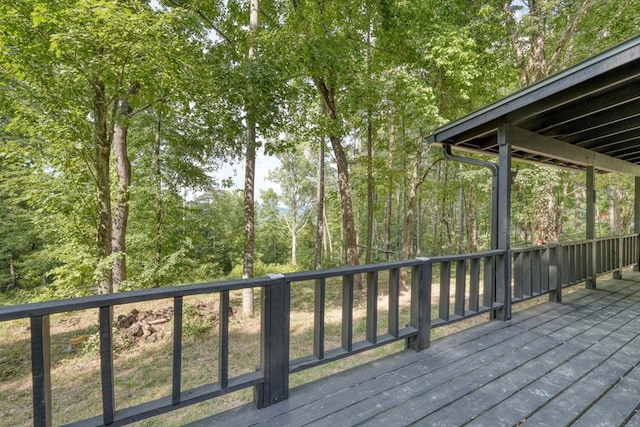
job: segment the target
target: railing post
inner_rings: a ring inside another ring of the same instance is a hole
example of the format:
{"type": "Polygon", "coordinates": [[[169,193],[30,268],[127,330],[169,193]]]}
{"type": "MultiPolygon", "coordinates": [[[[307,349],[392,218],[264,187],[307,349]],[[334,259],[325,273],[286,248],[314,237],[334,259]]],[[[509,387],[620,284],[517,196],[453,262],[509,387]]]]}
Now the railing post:
{"type": "Polygon", "coordinates": [[[411,285],[411,312],[410,321],[411,325],[418,330],[417,336],[410,338],[409,343],[409,347],[416,351],[421,351],[428,348],[430,344],[431,314],[431,295],[432,273],[432,263],[430,259],[425,257],[417,258],[421,263],[413,267],[411,285]]]}
{"type": "Polygon", "coordinates": [[[507,124],[501,124],[498,129],[497,138],[499,150],[498,193],[498,203],[497,222],[498,226],[497,241],[497,249],[505,251],[503,255],[497,257],[496,268],[496,299],[504,304],[499,311],[494,313],[494,317],[507,321],[511,318],[512,291],[511,256],[510,236],[511,196],[512,175],[511,170],[511,148],[513,127],[507,124]]]}
{"type": "Polygon", "coordinates": [[[112,424],[114,419],[115,407],[114,378],[113,361],[112,325],[113,313],[113,306],[99,307],[100,343],[101,378],[103,411],[103,421],[105,425],[112,424]]]}
{"type": "Polygon", "coordinates": [[[549,302],[562,303],[562,253],[561,246],[557,244],[548,244],[549,258],[548,265],[549,267],[548,278],[550,294],[549,295],[549,302]]]}
{"type": "Polygon", "coordinates": [[[33,392],[33,425],[39,427],[50,427],[52,423],[51,394],[50,363],[50,332],[49,315],[31,317],[30,321],[31,325],[31,349],[33,392]]]}
{"type": "Polygon", "coordinates": [[[634,257],[633,261],[634,265],[633,267],[634,271],[640,271],[640,239],[638,239],[637,235],[640,234],[640,177],[636,176],[634,182],[634,231],[633,231],[636,236],[634,239],[634,257]]]}
{"type": "Polygon", "coordinates": [[[584,285],[588,289],[596,289],[597,263],[597,257],[600,255],[596,241],[595,224],[596,191],[595,188],[595,168],[589,165],[586,169],[586,240],[588,241],[587,258],[587,277],[584,285]]]}
{"type": "Polygon", "coordinates": [[[290,307],[290,285],[282,274],[268,276],[273,280],[270,284],[262,288],[261,299],[261,367],[264,377],[264,382],[256,386],[254,400],[257,407],[262,408],[287,399],[289,394],[289,329],[290,307]]]}

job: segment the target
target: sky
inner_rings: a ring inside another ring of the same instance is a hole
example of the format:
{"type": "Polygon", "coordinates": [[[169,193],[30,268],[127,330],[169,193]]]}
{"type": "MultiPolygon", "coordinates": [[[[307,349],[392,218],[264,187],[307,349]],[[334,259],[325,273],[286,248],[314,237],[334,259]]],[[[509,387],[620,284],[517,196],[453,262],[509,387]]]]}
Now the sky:
{"type": "MultiPolygon", "coordinates": [[[[270,170],[274,169],[280,166],[280,161],[275,157],[265,155],[261,149],[257,154],[256,161],[256,174],[255,181],[256,185],[255,192],[256,199],[261,200],[261,193],[272,187],[277,193],[281,193],[279,185],[267,180],[268,175],[270,170]]],[[[220,181],[225,179],[232,178],[233,182],[232,189],[240,190],[244,190],[244,159],[234,163],[225,163],[218,171],[215,176],[220,181]]]]}

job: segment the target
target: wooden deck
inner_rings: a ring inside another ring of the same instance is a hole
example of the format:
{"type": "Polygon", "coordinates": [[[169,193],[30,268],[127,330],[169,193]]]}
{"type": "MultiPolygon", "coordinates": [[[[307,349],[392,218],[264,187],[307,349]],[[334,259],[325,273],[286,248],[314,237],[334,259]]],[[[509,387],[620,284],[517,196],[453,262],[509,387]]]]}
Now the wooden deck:
{"type": "Polygon", "coordinates": [[[640,273],[625,271],[623,280],[599,278],[598,290],[581,289],[563,296],[563,304],[546,303],[515,313],[509,322],[493,321],[433,342],[431,348],[419,353],[409,350],[294,389],[288,400],[260,410],[248,405],[201,420],[191,426],[343,426],[350,425],[393,426],[421,425],[428,426],[455,426],[462,425],[495,426],[503,425],[548,426],[574,425],[579,426],[640,426],[640,328],[640,273]]]}

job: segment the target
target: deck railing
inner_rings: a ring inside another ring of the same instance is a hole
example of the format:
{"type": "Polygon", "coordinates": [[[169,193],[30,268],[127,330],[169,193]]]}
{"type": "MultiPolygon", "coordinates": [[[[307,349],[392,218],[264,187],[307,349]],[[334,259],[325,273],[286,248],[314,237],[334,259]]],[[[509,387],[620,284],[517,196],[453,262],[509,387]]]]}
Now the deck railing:
{"type": "Polygon", "coordinates": [[[638,261],[638,235],[630,235],[585,242],[517,249],[510,252],[498,250],[472,254],[423,258],[388,263],[277,275],[262,278],[178,286],[0,308],[0,321],[30,318],[34,426],[52,425],[50,347],[50,315],[87,309],[98,309],[102,403],[102,416],[76,421],[70,425],[121,425],[157,415],[245,388],[254,387],[255,404],[264,407],[288,398],[289,374],[395,342],[404,340],[407,346],[419,351],[430,346],[431,329],[485,313],[495,313],[515,302],[552,292],[559,301],[561,287],[585,279],[587,270],[587,245],[592,244],[599,250],[609,252],[599,256],[599,272],[612,271],[638,261]],[[127,408],[115,408],[112,322],[114,306],[161,299],[173,299],[172,370],[170,395],[127,408]],[[182,349],[184,296],[217,294],[219,299],[218,364],[217,382],[182,391],[182,349]],[[260,365],[256,372],[235,376],[229,376],[229,315],[230,293],[247,288],[260,289],[261,348],[260,365]],[[313,335],[312,352],[292,360],[290,356],[291,291],[304,286],[313,286],[313,335]],[[325,349],[327,286],[339,286],[341,290],[340,345],[325,349]],[[359,291],[355,285],[360,281],[366,297],[366,314],[363,320],[354,318],[354,302],[359,291]],[[513,279],[510,284],[500,279],[497,269],[503,267],[510,259],[513,279]],[[382,311],[377,305],[382,293],[388,298],[388,306],[382,311]],[[364,334],[354,334],[356,327],[364,321],[364,334]],[[409,293],[409,305],[401,304],[402,293],[409,293]],[[404,326],[401,317],[408,317],[404,326]]]}

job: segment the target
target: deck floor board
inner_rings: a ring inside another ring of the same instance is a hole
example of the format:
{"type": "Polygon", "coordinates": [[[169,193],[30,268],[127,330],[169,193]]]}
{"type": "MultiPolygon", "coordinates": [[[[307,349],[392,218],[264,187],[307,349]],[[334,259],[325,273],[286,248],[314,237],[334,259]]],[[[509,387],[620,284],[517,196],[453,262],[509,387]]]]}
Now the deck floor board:
{"type": "Polygon", "coordinates": [[[640,426],[640,280],[640,272],[626,272],[620,280],[600,278],[597,289],[580,289],[563,296],[563,303],[544,303],[515,313],[509,322],[492,321],[435,341],[429,349],[419,353],[408,350],[293,389],[288,400],[257,411],[253,405],[247,405],[191,423],[192,427],[217,426],[336,426],[358,425],[391,427],[412,425],[427,426],[550,426],[640,426]]]}

